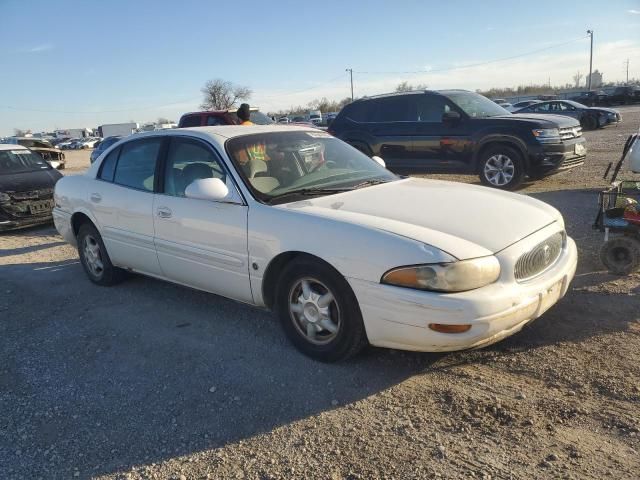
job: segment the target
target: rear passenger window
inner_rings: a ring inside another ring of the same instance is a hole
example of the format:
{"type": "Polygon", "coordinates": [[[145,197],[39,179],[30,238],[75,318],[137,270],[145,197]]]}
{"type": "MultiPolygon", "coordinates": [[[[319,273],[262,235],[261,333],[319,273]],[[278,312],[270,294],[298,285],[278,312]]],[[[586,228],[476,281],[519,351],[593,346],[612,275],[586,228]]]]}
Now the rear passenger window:
{"type": "Polygon", "coordinates": [[[162,141],[161,137],[128,142],[121,147],[121,152],[115,172],[114,183],[125,186],[141,190],[154,191],[154,182],[156,162],[162,141]]]}
{"type": "Polygon", "coordinates": [[[371,122],[371,114],[373,101],[360,101],[362,102],[353,103],[349,105],[346,114],[347,117],[357,122],[371,122]]]}
{"type": "Polygon", "coordinates": [[[211,115],[207,117],[207,126],[211,126],[226,125],[226,124],[222,118],[215,116],[211,116],[211,115]]]}
{"type": "Polygon", "coordinates": [[[191,115],[184,117],[183,118],[180,123],[181,128],[193,127],[197,127],[201,126],[201,118],[199,114],[197,115],[191,115]]]}
{"type": "Polygon", "coordinates": [[[404,96],[395,96],[379,99],[374,102],[377,108],[372,113],[372,121],[377,122],[388,122],[411,121],[417,121],[417,116],[416,103],[417,95],[406,95],[404,96]]]}
{"type": "Polygon", "coordinates": [[[100,169],[99,178],[109,182],[113,182],[115,169],[119,153],[121,148],[117,148],[109,153],[102,163],[100,169]]]}

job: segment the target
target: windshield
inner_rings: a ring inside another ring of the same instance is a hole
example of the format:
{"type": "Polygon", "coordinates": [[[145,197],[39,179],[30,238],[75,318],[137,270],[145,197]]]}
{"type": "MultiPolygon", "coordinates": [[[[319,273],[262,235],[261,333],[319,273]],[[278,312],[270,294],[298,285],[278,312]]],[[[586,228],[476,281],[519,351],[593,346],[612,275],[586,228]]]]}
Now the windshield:
{"type": "Polygon", "coordinates": [[[250,121],[255,124],[258,125],[267,125],[272,124],[274,123],[272,119],[266,115],[259,111],[251,111],[250,114],[250,121]]]}
{"type": "Polygon", "coordinates": [[[29,172],[48,169],[51,168],[47,162],[43,160],[41,156],[26,149],[17,149],[15,150],[0,150],[0,175],[4,175],[29,172]]]}
{"type": "Polygon", "coordinates": [[[457,92],[440,92],[454,103],[467,114],[470,118],[483,118],[506,115],[510,115],[510,112],[494,102],[483,96],[472,92],[461,91],[457,92]]]}
{"type": "Polygon", "coordinates": [[[274,132],[242,136],[227,140],[226,147],[229,156],[248,187],[257,199],[267,203],[282,203],[295,200],[295,194],[306,195],[322,195],[332,193],[326,189],[346,190],[372,183],[392,181],[398,178],[373,160],[347,144],[322,131],[293,131],[291,132],[274,132]]]}
{"type": "Polygon", "coordinates": [[[582,109],[589,108],[586,106],[578,102],[570,100],[566,100],[565,103],[577,108],[582,109]]]}

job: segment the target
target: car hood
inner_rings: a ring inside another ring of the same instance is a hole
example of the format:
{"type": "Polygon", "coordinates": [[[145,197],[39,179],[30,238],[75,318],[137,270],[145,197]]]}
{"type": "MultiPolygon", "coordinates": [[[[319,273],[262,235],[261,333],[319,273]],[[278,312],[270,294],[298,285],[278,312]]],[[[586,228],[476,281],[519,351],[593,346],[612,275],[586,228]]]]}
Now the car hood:
{"type": "Polygon", "coordinates": [[[613,114],[617,114],[619,113],[617,110],[609,108],[597,107],[590,107],[586,109],[589,111],[596,112],[600,113],[601,112],[613,114]]]}
{"type": "Polygon", "coordinates": [[[438,248],[461,260],[494,254],[556,221],[562,223],[562,217],[556,209],[542,202],[527,196],[500,191],[485,187],[449,182],[411,178],[359,189],[347,192],[280,205],[275,208],[295,209],[299,212],[362,225],[413,239],[438,248]]]}
{"type": "Polygon", "coordinates": [[[561,128],[579,126],[579,122],[575,119],[571,117],[563,115],[549,114],[525,113],[518,113],[516,112],[506,117],[529,122],[545,122],[553,124],[561,128]]]}
{"type": "Polygon", "coordinates": [[[20,192],[50,188],[53,188],[58,179],[63,176],[55,169],[47,169],[30,172],[10,174],[0,174],[0,192],[20,192]]]}

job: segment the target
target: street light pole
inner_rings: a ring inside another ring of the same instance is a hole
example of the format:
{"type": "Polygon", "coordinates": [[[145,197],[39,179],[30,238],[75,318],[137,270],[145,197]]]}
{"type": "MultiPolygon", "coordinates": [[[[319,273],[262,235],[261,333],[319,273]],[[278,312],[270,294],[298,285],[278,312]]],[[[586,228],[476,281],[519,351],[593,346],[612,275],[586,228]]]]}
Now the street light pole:
{"type": "Polygon", "coordinates": [[[592,71],[593,49],[593,35],[594,31],[592,30],[587,30],[587,33],[590,37],[590,63],[588,81],[588,86],[587,90],[591,91],[592,79],[592,71]]]}
{"type": "Polygon", "coordinates": [[[351,93],[351,98],[352,102],[354,100],[353,85],[353,69],[349,68],[345,70],[345,71],[350,73],[350,77],[351,93]]]}
{"type": "Polygon", "coordinates": [[[628,86],[629,82],[629,59],[627,59],[626,64],[626,83],[628,86]]]}

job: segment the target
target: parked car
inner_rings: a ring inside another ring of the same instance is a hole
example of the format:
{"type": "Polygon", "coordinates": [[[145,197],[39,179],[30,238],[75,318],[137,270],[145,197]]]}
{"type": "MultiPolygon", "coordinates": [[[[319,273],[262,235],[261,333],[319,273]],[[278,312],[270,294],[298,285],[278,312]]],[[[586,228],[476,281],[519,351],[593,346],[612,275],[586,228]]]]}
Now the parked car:
{"type": "Polygon", "coordinates": [[[617,123],[621,121],[621,116],[619,112],[613,109],[600,107],[588,107],[574,101],[568,100],[555,100],[557,101],[542,102],[526,107],[515,112],[525,114],[553,114],[566,116],[574,118],[579,121],[581,126],[586,130],[591,130],[603,127],[612,123],[617,123]]]}
{"type": "Polygon", "coordinates": [[[512,104],[510,108],[506,108],[511,112],[514,112],[523,108],[540,102],[540,100],[525,100],[527,101],[523,101],[512,104]]]}
{"type": "Polygon", "coordinates": [[[485,346],[511,335],[547,310],[566,293],[578,263],[575,243],[565,233],[562,215],[552,207],[533,198],[460,183],[398,177],[384,168],[381,159],[372,159],[325,132],[314,129],[277,125],[265,127],[216,127],[144,133],[127,138],[109,148],[83,175],[64,177],[55,187],[54,225],[67,242],[78,246],[80,261],[89,279],[99,285],[112,285],[123,279],[124,271],[134,271],[276,311],[288,337],[303,353],[324,361],[340,360],[355,354],[368,343],[377,346],[420,351],[448,351],[485,346]]]}
{"type": "Polygon", "coordinates": [[[63,176],[38,154],[23,146],[16,144],[0,144],[0,230],[8,230],[52,222],[53,194],[53,186],[63,176]]]}
{"type": "MultiPolygon", "coordinates": [[[[202,126],[235,125],[240,124],[236,113],[238,109],[230,109],[232,110],[194,112],[183,114],[178,123],[178,128],[202,126]]],[[[250,108],[250,121],[257,125],[268,125],[274,123],[272,119],[255,108],[250,108]]]]}
{"type": "Polygon", "coordinates": [[[71,145],[78,139],[76,139],[71,138],[58,143],[56,147],[63,150],[71,149],[71,145]]]}
{"type": "Polygon", "coordinates": [[[97,143],[102,139],[94,137],[93,137],[90,137],[82,139],[78,142],[78,149],[90,149],[94,148],[97,143]]]}
{"type": "Polygon", "coordinates": [[[55,148],[52,144],[45,140],[28,137],[10,137],[4,140],[4,143],[23,146],[38,154],[54,168],[63,170],[66,165],[65,155],[57,148],[55,148]]]}
{"type": "Polygon", "coordinates": [[[292,123],[304,123],[308,121],[302,116],[296,116],[292,119],[292,123]]]}
{"type": "Polygon", "coordinates": [[[547,94],[545,95],[538,95],[537,99],[541,101],[547,101],[554,100],[558,99],[558,95],[554,94],[547,94]]]}
{"type": "Polygon", "coordinates": [[[285,124],[290,123],[290,119],[287,117],[285,116],[278,119],[278,123],[283,123],[285,124]]]}
{"type": "Polygon", "coordinates": [[[390,169],[395,171],[416,170],[449,173],[463,172],[478,174],[483,184],[502,189],[515,189],[526,177],[537,178],[581,165],[586,157],[586,145],[577,120],[554,116],[513,115],[484,96],[463,90],[443,90],[397,93],[360,99],[344,107],[327,130],[368,155],[382,157],[390,169]]]}
{"type": "Polygon", "coordinates": [[[118,141],[124,137],[118,136],[112,136],[103,139],[93,150],[90,155],[90,163],[94,163],[99,156],[111,146],[118,141]]]}
{"type": "Polygon", "coordinates": [[[493,102],[499,105],[509,111],[511,110],[509,110],[512,106],[512,104],[508,102],[504,99],[493,99],[493,102]]]}
{"type": "Polygon", "coordinates": [[[621,86],[616,88],[608,98],[609,104],[613,105],[620,104],[631,104],[640,102],[640,86],[621,86]]]}
{"type": "Polygon", "coordinates": [[[608,105],[609,103],[609,96],[605,92],[600,90],[601,91],[590,91],[582,92],[578,95],[574,97],[570,98],[570,100],[574,101],[587,106],[608,105]]]}

